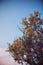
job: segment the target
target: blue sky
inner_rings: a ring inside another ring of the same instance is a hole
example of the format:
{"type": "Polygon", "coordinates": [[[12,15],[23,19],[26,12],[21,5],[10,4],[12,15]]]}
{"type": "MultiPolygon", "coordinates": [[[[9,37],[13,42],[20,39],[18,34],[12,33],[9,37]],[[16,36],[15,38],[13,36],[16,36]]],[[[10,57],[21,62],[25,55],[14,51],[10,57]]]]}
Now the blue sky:
{"type": "Polygon", "coordinates": [[[9,1],[5,0],[7,1],[4,0],[0,1],[0,48],[7,49],[8,45],[7,47],[7,42],[12,43],[13,43],[14,39],[19,37],[22,36],[22,33],[17,27],[18,24],[20,27],[20,24],[22,20],[21,21],[22,17],[27,17],[28,19],[29,14],[32,13],[34,12],[32,11],[37,11],[37,10],[42,13],[41,16],[42,19],[43,17],[43,0],[14,0],[10,1],[10,0],[9,1]]]}
{"type": "Polygon", "coordinates": [[[22,32],[18,30],[20,29],[17,28],[17,25],[21,25],[20,24],[22,17],[28,17],[29,15],[29,13],[33,13],[33,11],[37,10],[42,13],[41,17],[43,14],[43,6],[42,8],[43,4],[43,1],[39,0],[15,0],[13,1],[0,1],[0,42],[1,44],[2,42],[1,47],[5,47],[6,43],[8,42],[12,43],[14,39],[20,36],[22,36],[22,32]]]}

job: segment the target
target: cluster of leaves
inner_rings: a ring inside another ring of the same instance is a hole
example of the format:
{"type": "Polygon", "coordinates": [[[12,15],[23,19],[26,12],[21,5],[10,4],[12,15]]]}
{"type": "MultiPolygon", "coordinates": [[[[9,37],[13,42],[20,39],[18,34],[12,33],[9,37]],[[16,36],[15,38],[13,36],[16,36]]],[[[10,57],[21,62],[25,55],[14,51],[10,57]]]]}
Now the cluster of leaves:
{"type": "Polygon", "coordinates": [[[29,15],[31,16],[28,18],[23,18],[22,20],[22,24],[24,27],[22,33],[23,31],[23,36],[15,40],[11,46],[9,43],[8,51],[12,56],[16,62],[17,60],[19,64],[20,63],[23,65],[23,62],[26,62],[26,64],[35,65],[42,65],[43,63],[43,21],[40,17],[40,13],[38,11],[34,11],[34,13],[29,15]]]}

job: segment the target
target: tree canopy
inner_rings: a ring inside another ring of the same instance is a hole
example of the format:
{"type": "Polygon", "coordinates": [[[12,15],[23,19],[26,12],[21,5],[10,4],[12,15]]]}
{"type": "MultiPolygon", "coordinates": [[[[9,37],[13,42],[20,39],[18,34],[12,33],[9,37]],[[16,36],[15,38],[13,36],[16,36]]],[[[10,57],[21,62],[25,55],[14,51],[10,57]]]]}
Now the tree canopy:
{"type": "Polygon", "coordinates": [[[19,39],[14,40],[14,42],[10,45],[9,43],[8,47],[8,51],[14,59],[16,61],[20,64],[21,63],[23,65],[23,62],[26,62],[26,65],[28,64],[33,65],[43,65],[43,21],[40,16],[40,13],[38,11],[34,11],[34,13],[29,15],[29,18],[24,17],[26,18],[22,18],[22,24],[24,27],[22,31],[23,32],[23,36],[18,38],[19,39]]]}

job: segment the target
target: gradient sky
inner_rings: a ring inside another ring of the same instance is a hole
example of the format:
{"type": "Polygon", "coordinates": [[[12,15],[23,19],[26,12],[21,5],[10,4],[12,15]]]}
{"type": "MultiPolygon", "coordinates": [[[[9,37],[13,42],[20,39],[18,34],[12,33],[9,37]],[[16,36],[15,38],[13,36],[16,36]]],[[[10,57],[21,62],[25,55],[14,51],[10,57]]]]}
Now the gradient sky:
{"type": "MultiPolygon", "coordinates": [[[[42,13],[41,15],[41,18],[43,18],[43,0],[11,0],[11,1],[10,0],[8,1],[8,0],[0,0],[0,53],[3,54],[3,52],[1,52],[1,50],[4,51],[4,53],[7,53],[5,51],[7,49],[8,46],[7,46],[7,42],[9,42],[9,43],[13,43],[14,39],[15,39],[21,36],[22,36],[22,32],[18,29],[18,27],[17,27],[18,24],[20,26],[22,20],[21,19],[22,19],[22,17],[27,17],[28,19],[29,13],[33,13],[33,11],[37,11],[37,10],[42,13]]],[[[3,60],[0,59],[0,63],[2,63],[2,62],[4,63],[3,60]]],[[[4,64],[4,65],[10,65],[10,64],[4,64]]],[[[8,63],[8,61],[6,61],[8,63]]],[[[11,60],[10,60],[11,63],[11,60]]],[[[8,55],[6,54],[6,55],[8,55]]],[[[1,57],[1,55],[0,56],[1,57]]],[[[2,59],[4,59],[2,58],[2,59]]],[[[2,55],[3,56],[3,55],[2,55]]],[[[6,56],[5,56],[6,57],[6,56]]],[[[7,58],[8,59],[8,58],[7,58]]],[[[13,65],[13,64],[12,65],[13,65]]]]}

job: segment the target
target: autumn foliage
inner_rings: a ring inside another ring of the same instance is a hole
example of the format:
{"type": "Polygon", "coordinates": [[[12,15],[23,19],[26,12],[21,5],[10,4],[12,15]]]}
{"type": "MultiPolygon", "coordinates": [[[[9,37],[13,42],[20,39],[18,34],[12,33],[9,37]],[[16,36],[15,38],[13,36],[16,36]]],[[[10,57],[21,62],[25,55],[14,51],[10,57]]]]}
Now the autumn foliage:
{"type": "Polygon", "coordinates": [[[19,63],[21,63],[23,65],[23,61],[25,63],[26,61],[26,65],[28,64],[33,65],[43,65],[43,21],[40,17],[40,13],[38,11],[34,11],[34,13],[29,15],[31,16],[28,18],[24,17],[26,18],[22,18],[22,24],[24,27],[22,33],[23,31],[23,36],[18,38],[19,39],[14,40],[13,44],[10,45],[9,43],[8,47],[8,51],[14,59],[16,61],[19,63]]]}

